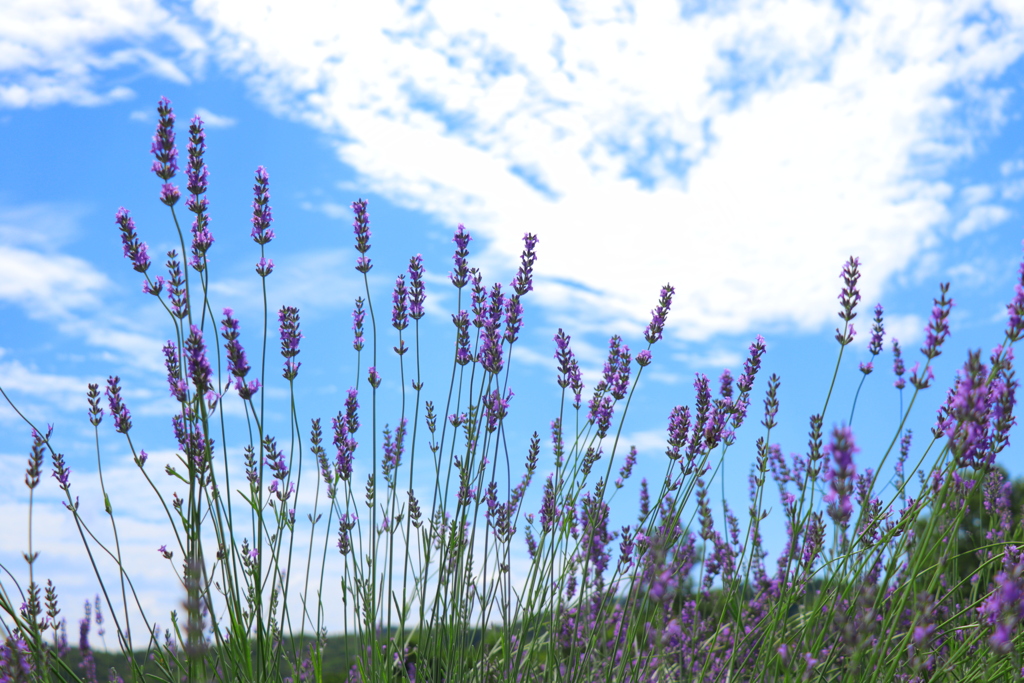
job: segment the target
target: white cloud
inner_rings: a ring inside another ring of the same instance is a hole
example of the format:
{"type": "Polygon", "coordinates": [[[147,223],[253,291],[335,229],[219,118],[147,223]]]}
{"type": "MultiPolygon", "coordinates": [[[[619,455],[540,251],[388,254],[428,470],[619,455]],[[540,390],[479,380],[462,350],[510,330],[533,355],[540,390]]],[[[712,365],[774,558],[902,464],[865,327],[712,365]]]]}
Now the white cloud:
{"type": "Polygon", "coordinates": [[[1004,162],[1000,165],[1000,172],[1004,177],[1024,170],[1024,160],[1017,159],[1004,162]]]}
{"type": "Polygon", "coordinates": [[[215,114],[207,109],[201,107],[197,109],[196,113],[202,120],[206,128],[226,128],[236,125],[236,119],[215,114]]]}
{"type": "Polygon", "coordinates": [[[961,190],[961,195],[964,201],[967,205],[972,206],[985,202],[992,198],[994,194],[994,190],[991,186],[983,184],[979,184],[966,187],[961,190]]]}
{"type": "Polygon", "coordinates": [[[134,93],[128,86],[98,83],[98,75],[104,72],[113,73],[127,65],[179,84],[189,83],[190,79],[186,72],[201,69],[205,45],[198,33],[154,0],[10,0],[4,4],[4,20],[0,24],[0,107],[18,108],[66,103],[95,106],[132,97],[134,93]],[[172,58],[158,53],[153,45],[170,46],[179,54],[172,58]],[[185,70],[173,60],[179,56],[187,65],[185,70]]]}
{"type": "MultiPolygon", "coordinates": [[[[923,250],[936,246],[936,228],[948,224],[950,188],[934,174],[971,151],[974,137],[998,122],[1002,94],[976,85],[983,78],[996,77],[1020,57],[1021,12],[1007,8],[987,33],[968,28],[967,10],[940,2],[872,4],[843,13],[817,3],[779,0],[733,13],[679,15],[670,3],[648,3],[630,15],[597,12],[589,4],[570,12],[540,1],[495,9],[444,1],[412,13],[385,2],[344,9],[327,3],[298,9],[276,3],[198,2],[196,11],[211,22],[222,63],[238,71],[273,110],[338,136],[338,154],[361,174],[364,187],[448,223],[461,222],[491,244],[473,259],[489,273],[512,271],[525,229],[540,234],[537,276],[584,286],[550,283],[537,294],[539,303],[593,323],[593,330],[642,321],[666,280],[678,288],[669,333],[698,341],[720,333],[746,333],[772,323],[807,332],[831,321],[840,266],[851,253],[862,257],[862,295],[877,300],[886,281],[921,262],[923,250]],[[947,93],[960,85],[968,93],[962,109],[947,93]],[[342,28],[355,23],[363,28],[356,36],[342,28]]],[[[1000,218],[991,207],[958,228],[958,236],[1000,218]]]]}
{"type": "Polygon", "coordinates": [[[973,207],[963,219],[956,224],[953,233],[953,239],[960,239],[971,234],[991,228],[1005,221],[1010,217],[1010,213],[1006,208],[996,205],[981,205],[973,207]]]}

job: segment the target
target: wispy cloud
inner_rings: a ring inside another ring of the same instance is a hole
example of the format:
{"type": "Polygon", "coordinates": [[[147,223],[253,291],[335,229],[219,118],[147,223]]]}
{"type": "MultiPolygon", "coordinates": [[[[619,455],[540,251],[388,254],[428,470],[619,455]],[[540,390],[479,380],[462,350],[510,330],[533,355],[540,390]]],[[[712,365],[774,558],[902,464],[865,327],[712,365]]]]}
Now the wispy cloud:
{"type": "MultiPolygon", "coordinates": [[[[851,253],[862,257],[864,297],[877,300],[886,281],[921,262],[937,246],[936,231],[950,225],[951,188],[934,173],[967,154],[976,135],[1001,121],[999,91],[972,86],[962,105],[990,112],[987,120],[971,125],[947,96],[948,88],[997,76],[1021,56],[1021,16],[1007,16],[985,33],[968,30],[968,10],[943,3],[888,3],[842,12],[824,4],[798,1],[765,3],[739,12],[680,15],[669,3],[600,12],[589,5],[569,11],[543,1],[494,10],[445,1],[411,13],[386,2],[344,10],[327,3],[297,10],[274,3],[204,2],[196,7],[216,28],[218,58],[242,75],[273,110],[337,135],[337,151],[372,190],[449,223],[462,222],[489,241],[489,250],[474,257],[491,272],[511,270],[523,230],[540,234],[538,276],[569,283],[547,287],[537,301],[564,312],[586,312],[595,329],[644,317],[665,280],[678,287],[674,333],[689,339],[751,332],[770,322],[809,332],[831,321],[840,266],[851,253]],[[340,28],[354,22],[363,28],[356,37],[340,28]]],[[[961,237],[999,219],[998,207],[981,210],[956,228],[961,237]]]]}
{"type": "Polygon", "coordinates": [[[211,128],[227,128],[235,125],[238,122],[233,118],[216,114],[205,108],[201,107],[196,110],[196,114],[201,118],[205,126],[211,128]]]}
{"type": "Polygon", "coordinates": [[[998,205],[985,204],[973,207],[964,218],[957,223],[953,232],[954,239],[959,239],[980,231],[986,230],[1008,220],[1011,214],[1006,208],[998,205]]]}
{"type": "Polygon", "coordinates": [[[189,83],[188,71],[202,66],[205,44],[199,33],[154,0],[52,0],[42,3],[29,0],[14,0],[4,4],[4,19],[0,24],[0,106],[13,108],[46,106],[61,103],[96,106],[133,97],[135,93],[124,84],[101,83],[101,75],[129,67],[178,83],[189,83]],[[156,44],[172,54],[162,55],[156,44]]]}

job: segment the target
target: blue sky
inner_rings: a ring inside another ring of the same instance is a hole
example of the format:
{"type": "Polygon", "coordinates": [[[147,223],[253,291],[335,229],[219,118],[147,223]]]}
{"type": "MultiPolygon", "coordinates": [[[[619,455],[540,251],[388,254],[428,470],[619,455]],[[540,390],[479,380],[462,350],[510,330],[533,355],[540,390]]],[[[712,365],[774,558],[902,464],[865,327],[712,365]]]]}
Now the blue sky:
{"type": "MultiPolygon", "coordinates": [[[[737,2],[722,10],[679,9],[674,3],[520,2],[498,8],[459,2],[326,4],[111,1],[9,3],[0,31],[0,293],[0,385],[33,421],[55,424],[54,443],[66,456],[85,519],[109,540],[85,398],[86,385],[119,374],[134,421],[133,438],[152,456],[147,468],[167,496],[175,489],[160,470],[176,458],[160,347],[173,334],[169,321],[123,256],[113,213],[128,207],[158,266],[177,240],[148,153],[161,95],[174,102],[182,161],[188,119],[198,113],[207,123],[214,310],[234,308],[251,358],[259,338],[258,249],[249,238],[253,171],[262,164],[269,170],[276,237],[269,250],[278,268],[268,282],[270,307],[299,306],[304,336],[297,393],[299,424],[336,415],[356,377],[350,330],[352,302],[364,286],[354,268],[351,201],[367,198],[373,234],[371,288],[380,321],[385,395],[397,401],[397,367],[385,327],[392,283],[416,252],[425,258],[428,304],[420,351],[431,365],[423,398],[444,402],[456,292],[448,282],[455,226],[463,222],[473,237],[470,260],[490,283],[512,281],[525,231],[539,235],[535,290],[524,299],[526,326],[513,354],[509,452],[517,480],[531,431],[546,436],[558,408],[553,335],[564,327],[582,364],[588,392],[597,383],[612,333],[638,352],[661,286],[670,282],[678,291],[667,326],[630,408],[619,457],[634,443],[641,452],[635,481],[612,502],[616,526],[631,523],[640,475],[657,481],[664,469],[664,431],[673,405],[692,405],[695,372],[716,380],[725,367],[738,377],[749,345],[761,333],[768,345],[748,422],[725,457],[726,496],[745,524],[747,483],[769,374],[781,376],[779,426],[769,436],[786,454],[806,452],[808,417],[822,409],[840,346],[834,340],[843,263],[852,255],[862,259],[858,337],[844,355],[824,427],[846,422],[867,352],[872,307],[885,306],[886,345],[861,393],[854,421],[858,469],[877,466],[899,423],[890,338],[898,337],[913,367],[940,281],[951,283],[951,336],[934,366],[936,385],[919,396],[912,418],[917,458],[953,376],[971,348],[988,354],[1001,340],[1021,258],[1024,140],[1020,118],[1024,12],[1011,2],[737,2]]],[[[104,474],[116,510],[125,561],[150,620],[166,626],[180,593],[172,566],[155,549],[174,540],[168,521],[107,418],[100,430],[104,474]]],[[[56,582],[71,627],[98,586],[55,483],[47,477],[35,497],[37,571],[56,582]]],[[[0,559],[25,584],[27,490],[21,483],[30,443],[28,429],[8,407],[0,407],[0,463],[14,484],[1,502],[0,559]]],[[[281,441],[287,442],[286,385],[271,354],[265,396],[281,441]]],[[[769,480],[766,545],[775,555],[784,540],[777,490],[769,480]]],[[[243,431],[228,435],[232,472],[242,473],[243,431]]],[[[1013,435],[1000,460],[1013,476],[1024,475],[1013,435]]],[[[324,596],[340,595],[331,550],[324,596]]],[[[532,511],[551,456],[548,448],[526,510],[532,511]]],[[[380,424],[398,420],[394,401],[381,407],[380,424]]],[[[325,620],[332,633],[342,627],[337,607],[325,620]]],[[[236,395],[224,407],[235,421],[242,411],[236,395]]],[[[426,476],[417,472],[417,490],[430,492],[426,476]]]]}

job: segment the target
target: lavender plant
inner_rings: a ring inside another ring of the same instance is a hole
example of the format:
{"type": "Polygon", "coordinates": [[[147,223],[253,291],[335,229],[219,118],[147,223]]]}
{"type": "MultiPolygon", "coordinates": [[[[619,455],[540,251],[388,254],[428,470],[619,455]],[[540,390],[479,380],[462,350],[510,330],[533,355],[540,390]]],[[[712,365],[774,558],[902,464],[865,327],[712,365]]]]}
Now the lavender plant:
{"type": "MultiPolygon", "coordinates": [[[[115,213],[125,255],[170,319],[173,335],[163,349],[169,392],[179,407],[171,420],[182,469],[168,464],[164,472],[188,487],[167,504],[134,437],[119,377],[97,384],[87,386],[88,415],[96,434],[100,492],[115,542],[103,544],[82,517],[67,466],[52,433],[30,423],[29,487],[28,588],[0,581],[5,642],[0,649],[0,678],[5,681],[97,681],[99,674],[89,639],[90,625],[113,622],[131,680],[240,681],[707,681],[1008,680],[1024,675],[1019,624],[1024,617],[1024,532],[1018,503],[995,462],[1016,420],[1012,345],[1024,335],[1024,264],[1003,340],[985,361],[973,351],[958,374],[925,447],[916,448],[907,423],[917,397],[934,383],[932,366],[950,332],[948,284],[934,303],[921,362],[910,369],[911,394],[904,412],[905,366],[898,340],[891,339],[901,418],[877,471],[857,467],[856,398],[846,421],[824,426],[844,352],[854,339],[860,262],[852,257],[842,268],[840,352],[821,412],[810,417],[808,449],[787,460],[772,439],[782,378],[769,377],[744,521],[731,510],[722,490],[722,521],[717,527],[710,505],[711,486],[751,407],[766,343],[757,336],[738,380],[725,370],[715,398],[708,376],[696,376],[696,404],[670,410],[662,479],[640,481],[636,523],[611,529],[611,503],[630,478],[639,452],[620,443],[630,403],[665,328],[675,289],[664,286],[638,352],[612,336],[602,375],[585,403],[583,377],[565,330],[553,338],[561,401],[548,430],[553,452],[542,457],[540,433],[532,433],[516,484],[503,430],[514,397],[509,372],[537,256],[538,236],[526,234],[518,272],[509,286],[490,285],[469,262],[470,232],[458,226],[451,283],[457,290],[449,390],[443,408],[425,397],[419,333],[426,295],[423,259],[417,254],[395,281],[390,308],[402,397],[397,409],[378,410],[383,349],[369,283],[371,234],[367,202],[353,202],[356,264],[365,284],[351,314],[357,379],[324,435],[323,415],[312,419],[304,441],[294,390],[302,367],[300,311],[287,305],[277,312],[282,374],[290,390],[288,446],[280,446],[265,409],[273,238],[269,174],[260,166],[255,175],[252,228],[264,305],[259,369],[250,365],[243,343],[243,321],[211,304],[205,132],[198,116],[189,125],[186,209],[193,214],[189,244],[179,219],[174,113],[164,98],[151,152],[181,249],[167,252],[166,276],[151,274],[152,261],[126,208],[115,213]],[[104,484],[98,434],[107,412],[171,523],[177,547],[157,549],[168,562],[179,552],[185,619],[163,633],[145,617],[122,559],[114,504],[104,484]],[[80,624],[78,667],[73,667],[55,585],[48,581],[43,601],[35,574],[31,511],[46,455],[102,590],[80,624]],[[308,605],[316,530],[326,514],[319,578],[322,587],[328,551],[345,559],[341,582],[345,630],[355,635],[345,671],[325,671],[325,604],[308,605]],[[314,633],[307,650],[298,649],[288,601],[303,461],[318,474],[298,638],[314,633]],[[224,401],[241,401],[248,431],[239,501],[231,497],[224,401]],[[766,567],[761,531],[768,514],[769,474],[776,485],[788,536],[774,571],[766,567]],[[955,543],[971,500],[987,525],[969,545],[955,543]],[[434,474],[431,498],[417,498],[413,478],[418,454],[434,474]],[[95,558],[102,551],[118,564],[116,582],[101,576],[95,558]],[[129,628],[129,592],[148,630],[141,637],[129,628]],[[523,509],[533,478],[541,478],[539,508],[523,509]],[[885,494],[880,469],[893,458],[892,494],[885,494]],[[512,565],[525,545],[526,575],[516,575],[512,565]],[[917,498],[907,495],[915,471],[921,487],[917,498]],[[369,404],[369,434],[359,433],[369,404]]],[[[884,351],[884,318],[877,305],[869,351],[874,359],[884,351]]],[[[861,386],[874,371],[873,362],[860,365],[861,386]]]]}

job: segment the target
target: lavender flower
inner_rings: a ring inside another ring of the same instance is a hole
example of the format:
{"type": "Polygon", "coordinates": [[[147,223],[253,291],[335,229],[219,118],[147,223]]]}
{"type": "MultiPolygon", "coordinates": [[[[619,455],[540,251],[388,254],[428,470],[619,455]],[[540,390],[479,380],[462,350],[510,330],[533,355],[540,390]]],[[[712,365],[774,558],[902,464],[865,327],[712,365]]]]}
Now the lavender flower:
{"type": "Polygon", "coordinates": [[[192,119],[190,127],[190,141],[188,147],[189,160],[187,174],[189,182],[187,188],[192,194],[185,204],[196,216],[192,226],[192,249],[193,257],[189,262],[198,273],[204,270],[208,259],[207,253],[214,240],[209,230],[208,199],[200,196],[206,192],[208,185],[208,172],[203,158],[206,148],[202,120],[197,116],[192,119]]]}
{"type": "Polygon", "coordinates": [[[480,317],[484,322],[483,336],[479,355],[481,364],[485,369],[493,374],[499,373],[503,366],[502,337],[500,327],[502,313],[505,303],[505,299],[501,292],[501,284],[495,283],[491,291],[490,303],[480,317]]]}
{"type": "Polygon", "coordinates": [[[108,399],[110,411],[114,421],[116,431],[120,433],[127,434],[132,425],[129,412],[126,406],[122,402],[120,394],[119,377],[112,376],[108,378],[106,393],[108,399]]]}
{"type": "MultiPolygon", "coordinates": [[[[875,316],[872,328],[872,336],[869,345],[869,351],[873,357],[879,355],[883,348],[883,338],[884,334],[883,319],[883,308],[880,303],[875,306],[875,316]]],[[[863,374],[867,375],[871,373],[873,369],[873,361],[866,364],[860,363],[860,369],[863,374]]]]}
{"type": "Polygon", "coordinates": [[[274,264],[272,259],[266,259],[265,257],[261,257],[257,263],[255,269],[258,275],[265,279],[267,277],[273,272],[274,264]]]}
{"type": "Polygon", "coordinates": [[[456,351],[455,362],[463,367],[474,359],[470,350],[469,325],[468,311],[463,310],[457,315],[453,315],[452,319],[457,329],[456,351]]]}
{"type": "Polygon", "coordinates": [[[1024,333],[1024,262],[1022,262],[1019,268],[1019,282],[1015,287],[1015,295],[1013,300],[1007,307],[1009,320],[1005,333],[1010,342],[1014,342],[1019,341],[1024,333]]]}
{"type": "Polygon", "coordinates": [[[653,344],[661,339],[664,326],[671,305],[675,290],[671,285],[666,284],[662,289],[658,306],[652,312],[652,320],[645,332],[645,339],[649,344],[653,344]]]}
{"type": "Polygon", "coordinates": [[[410,258],[410,262],[408,270],[410,277],[409,310],[409,315],[412,319],[417,320],[421,319],[424,315],[425,290],[423,280],[423,274],[422,255],[418,254],[410,258]]]}
{"type": "Polygon", "coordinates": [[[894,358],[894,363],[893,368],[897,379],[894,384],[897,389],[902,390],[905,386],[907,381],[902,378],[905,372],[904,363],[901,356],[901,349],[898,341],[896,338],[892,338],[892,342],[894,358]]]}
{"type": "Polygon", "coordinates": [[[404,274],[400,274],[396,279],[392,300],[393,301],[392,318],[393,327],[400,331],[406,329],[408,325],[408,292],[405,285],[405,278],[404,274]]]}
{"type": "Polygon", "coordinates": [[[187,291],[185,285],[185,279],[181,269],[181,265],[177,258],[177,252],[172,250],[167,253],[168,259],[166,265],[169,274],[168,287],[172,314],[180,320],[188,317],[190,310],[187,291]]]}
{"type": "Polygon", "coordinates": [[[407,421],[403,418],[394,433],[394,441],[392,441],[392,433],[386,424],[384,431],[384,447],[383,445],[384,456],[381,465],[383,475],[390,488],[394,488],[395,484],[394,473],[401,464],[401,459],[404,449],[404,439],[407,421]]]}
{"type": "Polygon", "coordinates": [[[511,344],[518,340],[518,334],[523,325],[523,308],[520,302],[520,294],[515,294],[505,300],[505,323],[506,327],[504,337],[507,342],[511,344]]]}
{"type": "Polygon", "coordinates": [[[281,346],[281,354],[285,359],[283,377],[290,381],[296,377],[301,363],[291,360],[300,353],[299,348],[299,340],[304,337],[299,331],[299,312],[297,307],[284,306],[280,309],[279,315],[281,346]]]}
{"type": "Polygon", "coordinates": [[[1000,654],[1010,654],[1013,650],[1012,639],[1017,628],[1024,619],[1024,583],[1021,578],[1022,568],[1018,563],[1007,571],[1001,572],[995,577],[996,589],[983,603],[977,611],[988,620],[989,624],[995,627],[989,642],[993,650],[1000,654]]]}
{"type": "Polygon", "coordinates": [[[554,339],[558,348],[554,356],[559,362],[559,376],[557,382],[562,389],[571,385],[575,393],[575,407],[579,408],[581,404],[583,386],[580,369],[569,344],[571,337],[565,334],[561,327],[554,339]]]}
{"type": "Polygon", "coordinates": [[[256,244],[263,246],[269,243],[276,236],[270,228],[272,221],[272,212],[269,203],[270,198],[269,187],[269,176],[264,166],[259,166],[255,173],[255,184],[253,188],[254,195],[253,206],[252,228],[251,236],[256,244]]]}
{"type": "Polygon", "coordinates": [[[854,453],[859,451],[854,442],[852,429],[844,426],[834,428],[832,440],[825,450],[831,457],[831,469],[826,472],[825,480],[831,483],[831,492],[824,497],[825,502],[829,504],[829,514],[836,523],[844,526],[848,523],[852,509],[849,495],[853,492],[852,481],[856,471],[852,457],[854,453]]]}
{"type": "Polygon", "coordinates": [[[210,382],[212,375],[212,371],[206,356],[206,349],[201,330],[196,326],[192,324],[190,336],[186,339],[186,357],[189,377],[199,395],[204,395],[211,386],[210,382]]]}
{"type": "Polygon", "coordinates": [[[927,335],[925,347],[920,350],[929,360],[933,359],[941,355],[940,347],[949,334],[948,317],[954,304],[953,299],[945,299],[949,289],[949,283],[942,283],[940,287],[941,293],[939,299],[935,299],[932,314],[926,330],[927,335]]]}
{"type": "Polygon", "coordinates": [[[187,397],[187,383],[181,377],[181,368],[176,345],[172,341],[168,341],[163,348],[165,363],[168,373],[168,381],[171,395],[177,400],[184,402],[187,397]]]}
{"type": "Polygon", "coordinates": [[[488,432],[493,432],[507,414],[509,403],[514,395],[510,388],[503,400],[500,393],[497,389],[485,396],[483,400],[486,414],[487,426],[488,432]]]}
{"type": "Polygon", "coordinates": [[[525,247],[521,255],[521,264],[516,277],[510,285],[516,293],[520,297],[533,290],[532,281],[533,265],[536,259],[536,254],[534,250],[538,240],[536,236],[531,233],[526,233],[523,238],[525,247]]]}
{"type": "MultiPolygon", "coordinates": [[[[26,472],[26,484],[29,489],[34,489],[39,485],[42,461],[45,454],[45,447],[49,435],[43,436],[34,429],[32,431],[33,442],[26,472]]],[[[90,387],[94,387],[98,385],[90,385],[90,387]]]]}
{"type": "Polygon", "coordinates": [[[369,228],[369,220],[367,212],[367,202],[361,199],[359,199],[351,205],[355,215],[354,227],[356,238],[356,249],[361,254],[357,259],[356,271],[366,274],[371,270],[372,266],[370,259],[364,255],[370,250],[369,238],[372,234],[369,228]]]}
{"type": "Polygon", "coordinates": [[[258,391],[260,384],[258,379],[246,383],[245,378],[250,370],[244,350],[238,340],[239,336],[239,323],[232,316],[232,309],[226,307],[223,311],[224,317],[221,327],[222,337],[226,341],[225,348],[228,359],[228,371],[235,379],[235,386],[241,398],[248,400],[258,391]]]}
{"type": "MultiPolygon", "coordinates": [[[[170,101],[165,97],[161,97],[157,109],[159,116],[158,126],[151,147],[151,152],[155,158],[151,170],[160,178],[167,182],[174,177],[178,169],[177,164],[177,151],[175,144],[174,124],[175,120],[170,101]]],[[[166,182],[162,185],[160,197],[162,202],[169,206],[173,206],[180,197],[180,193],[176,186],[166,182]]]]}
{"type": "Polygon", "coordinates": [[[472,238],[461,223],[459,224],[453,240],[457,246],[455,254],[453,258],[455,266],[455,273],[449,273],[449,277],[454,285],[460,289],[466,285],[469,281],[469,271],[466,260],[468,253],[468,244],[472,238]]]}
{"type": "Polygon", "coordinates": [[[364,300],[360,297],[355,300],[355,307],[352,314],[353,320],[353,328],[354,335],[353,348],[358,352],[364,348],[365,340],[363,336],[365,313],[363,309],[364,300]]]}
{"type": "Polygon", "coordinates": [[[99,425],[103,416],[103,410],[100,405],[99,390],[99,385],[91,382],[88,386],[88,401],[90,406],[89,413],[90,423],[95,427],[99,425]]]}
{"type": "Polygon", "coordinates": [[[139,240],[134,223],[127,209],[121,206],[116,213],[115,220],[119,227],[122,234],[123,252],[125,257],[132,261],[134,270],[140,273],[145,273],[150,266],[151,262],[147,252],[147,245],[139,240]]]}
{"type": "Polygon", "coordinates": [[[202,119],[197,115],[191,119],[189,128],[190,136],[188,151],[189,161],[187,171],[189,192],[196,196],[204,194],[207,190],[208,184],[208,171],[204,159],[206,148],[202,119]]]}
{"type": "Polygon", "coordinates": [[[669,448],[665,453],[671,460],[678,460],[682,455],[681,450],[686,444],[689,428],[690,415],[688,407],[677,406],[672,409],[669,419],[668,436],[668,442],[669,448]]]}

